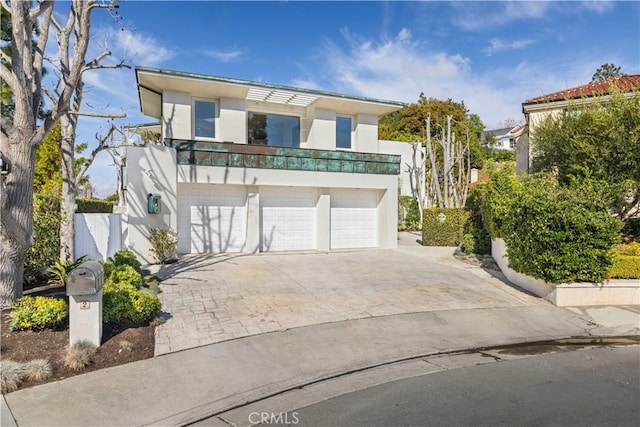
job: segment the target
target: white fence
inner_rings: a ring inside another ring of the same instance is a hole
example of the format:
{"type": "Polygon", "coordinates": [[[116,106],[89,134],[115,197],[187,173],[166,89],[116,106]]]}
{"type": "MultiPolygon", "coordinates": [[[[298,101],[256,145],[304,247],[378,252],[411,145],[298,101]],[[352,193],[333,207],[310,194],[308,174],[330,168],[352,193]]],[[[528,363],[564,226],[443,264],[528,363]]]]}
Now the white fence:
{"type": "Polygon", "coordinates": [[[119,214],[86,213],[75,215],[75,248],[76,258],[86,255],[89,259],[98,260],[104,260],[124,248],[126,237],[126,214],[119,214]]]}

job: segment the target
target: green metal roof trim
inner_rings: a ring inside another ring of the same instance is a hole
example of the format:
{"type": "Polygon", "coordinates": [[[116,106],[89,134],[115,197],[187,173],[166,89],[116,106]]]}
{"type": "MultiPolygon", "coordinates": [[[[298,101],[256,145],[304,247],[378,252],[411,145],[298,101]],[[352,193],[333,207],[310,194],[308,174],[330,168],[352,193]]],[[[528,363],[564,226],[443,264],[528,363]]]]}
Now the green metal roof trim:
{"type": "Polygon", "coordinates": [[[136,78],[139,85],[138,76],[138,72],[144,72],[162,75],[189,78],[237,85],[251,87],[257,87],[274,90],[280,90],[297,92],[315,95],[319,96],[358,101],[402,107],[407,105],[407,103],[359,96],[347,95],[324,91],[301,88],[274,84],[265,83],[239,79],[193,73],[142,66],[135,66],[136,78]]]}

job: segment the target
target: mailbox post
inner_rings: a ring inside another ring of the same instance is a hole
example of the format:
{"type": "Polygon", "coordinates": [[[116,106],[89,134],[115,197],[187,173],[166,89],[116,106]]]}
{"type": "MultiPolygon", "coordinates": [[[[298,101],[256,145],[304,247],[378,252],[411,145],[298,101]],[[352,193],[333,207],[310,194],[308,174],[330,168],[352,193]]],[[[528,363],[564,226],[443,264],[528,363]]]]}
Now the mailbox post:
{"type": "Polygon", "coordinates": [[[104,271],[102,265],[96,261],[89,261],[82,264],[68,274],[66,283],[69,300],[69,320],[70,344],[73,345],[81,340],[88,341],[99,347],[102,339],[102,289],[104,282],[104,271]]]}

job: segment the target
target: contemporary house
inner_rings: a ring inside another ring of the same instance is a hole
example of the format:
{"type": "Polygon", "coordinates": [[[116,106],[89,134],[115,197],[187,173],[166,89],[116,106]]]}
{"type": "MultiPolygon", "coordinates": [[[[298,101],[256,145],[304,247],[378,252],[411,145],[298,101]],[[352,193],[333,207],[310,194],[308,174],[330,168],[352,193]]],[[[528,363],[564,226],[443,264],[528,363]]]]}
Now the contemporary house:
{"type": "Polygon", "coordinates": [[[163,143],[128,148],[126,177],[128,246],[142,259],[150,262],[148,234],[152,227],[169,227],[178,232],[178,253],[197,253],[317,250],[370,247],[393,248],[397,246],[397,199],[401,182],[413,182],[414,177],[400,177],[412,156],[422,156],[422,151],[413,152],[410,144],[378,141],[378,118],[403,107],[404,103],[257,82],[144,67],[135,68],[142,113],[157,120],[163,143]]]}
{"type": "Polygon", "coordinates": [[[618,77],[598,81],[552,93],[528,99],[521,105],[526,121],[526,130],[516,148],[516,157],[517,169],[521,172],[530,172],[532,159],[535,155],[530,147],[529,141],[537,126],[550,115],[560,114],[567,111],[568,105],[577,106],[592,104],[595,99],[608,96],[611,84],[630,96],[636,91],[640,90],[640,75],[625,75],[618,77]]]}

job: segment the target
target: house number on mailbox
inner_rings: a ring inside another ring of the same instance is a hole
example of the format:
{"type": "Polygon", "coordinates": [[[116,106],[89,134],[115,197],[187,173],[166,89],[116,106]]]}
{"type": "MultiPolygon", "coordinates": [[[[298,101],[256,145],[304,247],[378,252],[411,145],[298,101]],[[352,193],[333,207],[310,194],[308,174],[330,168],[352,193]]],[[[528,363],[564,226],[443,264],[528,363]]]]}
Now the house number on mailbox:
{"type": "Polygon", "coordinates": [[[80,303],[80,309],[82,310],[86,310],[90,309],[90,302],[86,300],[82,300],[80,303]]]}

